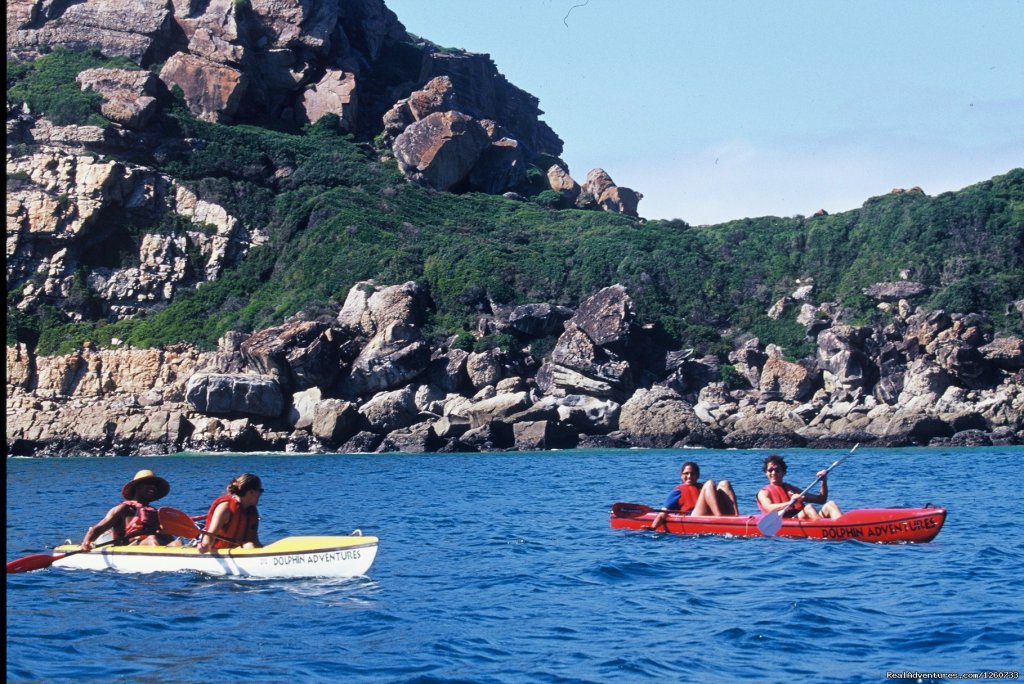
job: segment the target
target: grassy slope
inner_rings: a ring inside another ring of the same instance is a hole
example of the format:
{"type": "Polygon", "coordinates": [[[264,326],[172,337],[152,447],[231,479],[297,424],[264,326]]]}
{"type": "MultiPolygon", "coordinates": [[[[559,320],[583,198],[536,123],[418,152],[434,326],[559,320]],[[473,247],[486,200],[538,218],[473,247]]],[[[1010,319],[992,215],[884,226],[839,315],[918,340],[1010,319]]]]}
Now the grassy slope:
{"type": "MultiPolygon", "coordinates": [[[[164,123],[164,135],[202,139],[206,143],[189,156],[144,158],[140,160],[193,186],[202,197],[222,204],[249,226],[266,226],[272,238],[219,280],[178,298],[166,310],[130,321],[68,325],[51,309],[36,317],[17,316],[8,329],[8,338],[38,339],[40,352],[66,350],[89,338],[104,345],[114,336],[141,347],[191,340],[209,348],[225,330],[266,328],[300,312],[306,317],[335,314],[352,284],[371,277],[382,285],[416,279],[428,285],[437,305],[431,330],[438,335],[458,330],[469,323],[482,294],[499,303],[546,301],[570,305],[607,284],[623,283],[636,299],[642,321],[656,323],[680,343],[704,352],[725,353],[734,335],[752,331],[799,354],[804,330],[794,323],[769,321],[763,314],[772,303],[793,290],[797,279],[815,278],[814,301],[840,301],[849,320],[865,321],[882,316],[860,292],[874,282],[898,279],[900,271],[934,288],[928,306],[991,313],[997,329],[1020,332],[1020,316],[1006,317],[1006,304],[1024,294],[1024,168],[960,191],[933,197],[910,193],[872,198],[860,209],[827,217],[747,219],[695,229],[680,221],[639,222],[601,212],[548,209],[536,203],[475,194],[456,196],[407,185],[392,165],[374,161],[365,148],[332,131],[328,121],[296,135],[248,126],[226,127],[197,121],[178,108],[164,123]],[[281,168],[292,171],[283,181],[273,176],[281,168]]],[[[8,99],[25,99],[33,80],[24,74],[8,84],[8,99]]],[[[60,67],[70,74],[82,66],[76,62],[60,67]]],[[[48,105],[36,101],[35,110],[45,112],[48,105]]]]}

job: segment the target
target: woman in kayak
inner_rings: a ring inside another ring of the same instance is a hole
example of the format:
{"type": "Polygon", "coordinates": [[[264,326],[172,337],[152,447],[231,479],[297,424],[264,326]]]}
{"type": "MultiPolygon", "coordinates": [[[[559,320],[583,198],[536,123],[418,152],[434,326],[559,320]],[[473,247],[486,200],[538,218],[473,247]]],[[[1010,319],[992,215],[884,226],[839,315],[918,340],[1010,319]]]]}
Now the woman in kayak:
{"type": "Polygon", "coordinates": [[[649,529],[655,529],[663,523],[668,512],[698,516],[734,516],[739,514],[737,501],[729,480],[722,480],[717,484],[712,479],[701,484],[699,480],[700,468],[695,462],[685,462],[681,469],[682,484],[672,490],[663,507],[651,524],[649,529]]]}
{"type": "Polygon", "coordinates": [[[181,542],[171,535],[160,531],[158,512],[150,503],[166,496],[170,490],[169,482],[160,477],[156,476],[152,470],[145,469],[137,472],[134,478],[123,486],[121,492],[125,501],[110,509],[104,518],[88,529],[80,545],[83,551],[91,550],[99,537],[109,532],[113,540],[124,540],[124,544],[154,545],[181,545],[181,542]]]}
{"type": "Polygon", "coordinates": [[[257,508],[257,504],[263,491],[260,477],[246,472],[234,479],[226,488],[226,493],[214,500],[209,509],[206,519],[206,533],[199,538],[198,550],[203,553],[215,549],[240,547],[245,548],[257,548],[262,546],[258,537],[259,516],[257,508]]]}
{"type": "Polygon", "coordinates": [[[820,478],[821,486],[819,493],[799,496],[801,490],[785,482],[786,464],[782,456],[777,454],[772,454],[764,459],[764,471],[769,483],[757,493],[757,502],[760,510],[765,513],[781,510],[794,501],[784,515],[785,518],[795,517],[803,519],[814,520],[823,517],[833,519],[840,517],[842,512],[834,501],[828,500],[827,470],[820,471],[816,474],[820,478]],[[822,505],[820,513],[810,504],[822,505]]]}

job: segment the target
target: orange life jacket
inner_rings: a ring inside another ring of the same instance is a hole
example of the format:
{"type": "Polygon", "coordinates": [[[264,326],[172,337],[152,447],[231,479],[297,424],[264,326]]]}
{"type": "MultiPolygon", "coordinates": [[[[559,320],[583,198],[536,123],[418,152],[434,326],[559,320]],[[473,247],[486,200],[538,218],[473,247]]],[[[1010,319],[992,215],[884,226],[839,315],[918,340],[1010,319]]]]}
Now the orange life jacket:
{"type": "Polygon", "coordinates": [[[128,505],[132,515],[125,520],[125,527],[122,535],[116,535],[120,538],[131,537],[131,542],[136,543],[143,538],[157,533],[160,526],[158,512],[153,506],[132,500],[123,502],[128,505]]]}
{"type": "Polygon", "coordinates": [[[700,495],[700,487],[692,484],[680,484],[675,489],[680,492],[679,501],[679,512],[685,514],[691,512],[695,507],[700,495]]]}
{"type": "MultiPolygon", "coordinates": [[[[789,485],[783,485],[767,484],[760,491],[767,492],[771,503],[780,504],[789,502],[793,493],[798,493],[798,490],[789,485]]],[[[803,508],[803,504],[798,502],[794,504],[785,512],[784,517],[790,517],[794,516],[803,508]]],[[[759,509],[763,512],[768,512],[762,503],[760,497],[757,497],[757,502],[759,509]]]]}
{"type": "Polygon", "coordinates": [[[259,521],[259,516],[256,508],[243,508],[239,500],[230,494],[224,494],[214,500],[209,509],[206,520],[208,526],[213,519],[215,509],[222,503],[227,503],[230,517],[227,523],[220,529],[216,531],[217,535],[232,540],[226,541],[214,538],[212,548],[231,548],[239,546],[248,541],[256,541],[259,521]]]}

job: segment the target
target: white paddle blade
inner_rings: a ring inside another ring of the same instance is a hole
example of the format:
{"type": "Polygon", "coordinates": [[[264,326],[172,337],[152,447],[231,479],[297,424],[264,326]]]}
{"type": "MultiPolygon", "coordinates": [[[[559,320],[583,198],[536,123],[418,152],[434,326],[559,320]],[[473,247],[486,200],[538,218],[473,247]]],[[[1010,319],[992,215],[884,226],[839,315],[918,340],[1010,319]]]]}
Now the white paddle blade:
{"type": "Polygon", "coordinates": [[[762,535],[769,537],[774,536],[782,529],[783,520],[782,516],[774,512],[766,514],[759,519],[757,526],[762,535]]]}

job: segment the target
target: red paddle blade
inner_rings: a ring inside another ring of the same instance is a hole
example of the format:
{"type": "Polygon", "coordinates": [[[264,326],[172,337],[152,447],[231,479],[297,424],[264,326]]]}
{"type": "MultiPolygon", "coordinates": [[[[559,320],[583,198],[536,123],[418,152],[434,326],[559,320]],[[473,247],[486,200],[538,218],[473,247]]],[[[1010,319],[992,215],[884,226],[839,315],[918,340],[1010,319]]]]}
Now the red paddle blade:
{"type": "Polygon", "coordinates": [[[65,554],[54,555],[46,554],[35,554],[11,561],[7,563],[6,570],[8,574],[28,572],[46,568],[56,561],[63,557],[65,554]]]}
{"type": "Polygon", "coordinates": [[[158,514],[161,527],[170,534],[190,539],[195,539],[200,535],[200,531],[191,517],[182,511],[171,508],[165,507],[159,509],[158,514]]]}
{"type": "Polygon", "coordinates": [[[654,510],[648,506],[641,504],[621,502],[617,502],[612,505],[612,514],[618,517],[639,517],[649,513],[654,512],[654,510]]]}

